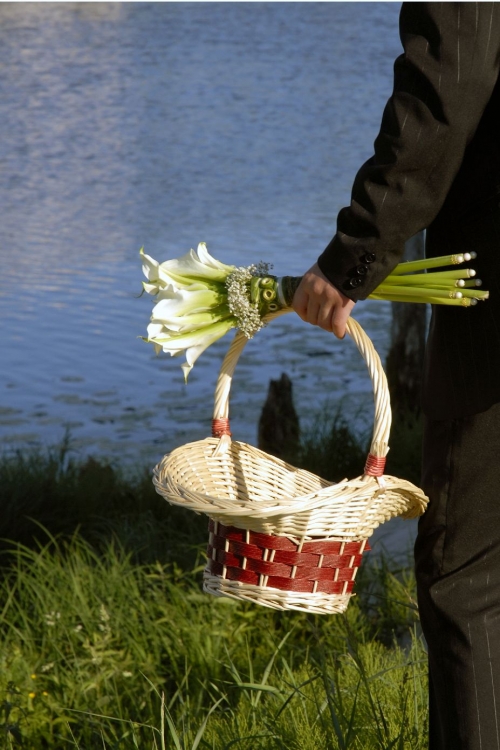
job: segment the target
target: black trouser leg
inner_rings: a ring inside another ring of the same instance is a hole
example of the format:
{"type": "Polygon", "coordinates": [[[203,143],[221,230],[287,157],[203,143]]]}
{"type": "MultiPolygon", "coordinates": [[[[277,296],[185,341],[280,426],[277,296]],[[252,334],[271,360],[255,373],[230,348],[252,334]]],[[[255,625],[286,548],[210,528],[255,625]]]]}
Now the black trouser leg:
{"type": "Polygon", "coordinates": [[[439,421],[427,419],[424,432],[422,488],[430,498],[429,508],[420,520],[415,555],[420,617],[429,652],[430,692],[430,750],[500,750],[500,403],[485,412],[467,418],[439,421]]]}

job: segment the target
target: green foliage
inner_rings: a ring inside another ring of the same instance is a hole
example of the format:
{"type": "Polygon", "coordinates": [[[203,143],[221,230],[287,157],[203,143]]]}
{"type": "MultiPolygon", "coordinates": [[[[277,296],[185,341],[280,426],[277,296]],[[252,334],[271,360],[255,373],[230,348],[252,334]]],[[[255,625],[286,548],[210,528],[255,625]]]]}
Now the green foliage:
{"type": "Polygon", "coordinates": [[[0,586],[0,709],[0,727],[8,747],[18,747],[20,738],[32,748],[210,748],[363,748],[425,748],[426,727],[426,663],[424,646],[417,633],[417,614],[414,607],[414,582],[408,572],[391,572],[388,563],[365,569],[359,579],[358,592],[344,615],[330,617],[273,610],[204,595],[199,588],[198,571],[186,572],[172,564],[138,564],[115,543],[98,552],[76,535],[71,541],[59,543],[54,539],[39,551],[20,546],[11,554],[11,565],[0,586]]]}
{"type": "Polygon", "coordinates": [[[298,465],[316,474],[329,481],[336,482],[346,478],[355,478],[362,473],[370,441],[365,437],[358,437],[340,411],[335,412],[332,417],[327,411],[324,416],[318,417],[310,431],[302,437],[299,455],[298,465]]]}
{"type": "MultiPolygon", "coordinates": [[[[127,475],[119,468],[93,459],[77,462],[64,444],[60,450],[0,459],[1,536],[12,541],[4,543],[0,589],[0,748],[108,750],[114,749],[231,750],[424,750],[427,740],[426,653],[419,631],[414,579],[410,567],[398,567],[379,556],[363,565],[357,577],[356,592],[345,614],[331,617],[273,610],[203,594],[200,587],[207,519],[171,507],[155,494],[148,471],[127,475]]],[[[365,456],[364,441],[355,437],[339,416],[326,424],[320,444],[304,441],[301,461],[308,468],[332,479],[358,475],[365,456]],[[330,456],[337,457],[335,477],[330,456]]]]}
{"type": "MultiPolygon", "coordinates": [[[[330,481],[340,481],[345,478],[351,479],[359,476],[362,472],[370,445],[371,431],[359,433],[338,409],[333,415],[326,408],[323,416],[317,418],[311,429],[302,437],[297,465],[310,471],[330,481]]],[[[390,449],[387,459],[387,473],[410,481],[417,485],[420,483],[422,424],[421,417],[408,412],[394,414],[390,442],[390,449]]]]}
{"type": "Polygon", "coordinates": [[[106,547],[110,540],[119,539],[121,545],[131,551],[138,562],[175,560],[189,568],[195,564],[199,545],[206,540],[207,518],[168,505],[155,491],[149,470],[126,471],[104,460],[88,459],[80,462],[72,456],[68,441],[64,441],[61,446],[45,453],[32,451],[25,453],[20,452],[0,459],[0,549],[8,548],[7,540],[29,546],[47,543],[47,534],[71,536],[77,531],[81,537],[89,541],[97,548],[106,547]]]}

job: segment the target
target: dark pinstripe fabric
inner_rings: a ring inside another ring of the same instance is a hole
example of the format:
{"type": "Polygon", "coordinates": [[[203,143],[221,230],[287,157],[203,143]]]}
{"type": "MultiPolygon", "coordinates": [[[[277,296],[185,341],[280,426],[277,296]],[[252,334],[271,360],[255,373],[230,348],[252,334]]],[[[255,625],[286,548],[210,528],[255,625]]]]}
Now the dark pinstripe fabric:
{"type": "Polygon", "coordinates": [[[422,486],[431,499],[428,510],[421,518],[415,552],[420,618],[428,642],[430,689],[430,750],[500,750],[500,518],[499,495],[500,404],[494,404],[489,410],[476,415],[447,420],[426,420],[424,443],[424,468],[422,486]]]}
{"type": "Polygon", "coordinates": [[[438,307],[434,310],[426,355],[423,407],[427,413],[423,457],[423,487],[431,500],[421,521],[415,552],[421,623],[429,646],[430,687],[430,750],[500,750],[500,78],[500,3],[449,3],[403,3],[399,27],[405,53],[395,61],[394,93],[387,104],[372,158],[360,169],[353,186],[351,205],[339,212],[336,235],[318,260],[321,269],[334,285],[354,300],[365,298],[401,259],[405,241],[421,229],[427,228],[427,254],[435,256],[473,250],[479,254],[474,264],[492,299],[468,309],[438,307]],[[350,282],[359,264],[367,266],[361,285],[353,289],[350,282]]]}

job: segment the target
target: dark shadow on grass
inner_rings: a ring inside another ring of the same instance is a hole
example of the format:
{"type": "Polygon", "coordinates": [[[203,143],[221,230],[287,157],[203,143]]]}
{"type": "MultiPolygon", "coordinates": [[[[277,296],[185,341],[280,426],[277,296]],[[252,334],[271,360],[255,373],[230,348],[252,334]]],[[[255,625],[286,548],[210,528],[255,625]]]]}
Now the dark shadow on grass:
{"type": "Polygon", "coordinates": [[[155,492],[149,470],[139,469],[132,475],[104,460],[89,458],[83,461],[72,457],[69,448],[64,445],[43,453],[39,451],[20,452],[0,459],[0,540],[0,549],[8,549],[14,542],[30,547],[47,542],[47,533],[55,537],[79,535],[98,549],[106,547],[108,542],[115,539],[140,562],[174,562],[190,568],[198,558],[200,545],[207,542],[206,519],[191,512],[169,505],[155,492]]]}

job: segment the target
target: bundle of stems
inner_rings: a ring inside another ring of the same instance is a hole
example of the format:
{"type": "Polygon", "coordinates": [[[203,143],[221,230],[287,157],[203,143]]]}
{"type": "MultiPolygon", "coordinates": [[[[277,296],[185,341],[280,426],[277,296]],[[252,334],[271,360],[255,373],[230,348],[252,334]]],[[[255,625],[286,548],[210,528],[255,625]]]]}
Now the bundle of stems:
{"type": "MultiPolygon", "coordinates": [[[[478,289],[482,284],[481,280],[477,279],[475,270],[471,268],[456,269],[452,268],[431,272],[435,268],[443,269],[447,266],[456,266],[472,260],[476,257],[476,252],[436,257],[400,263],[367,298],[372,299],[399,302],[439,304],[466,307],[476,305],[479,300],[487,300],[490,292],[478,289]]],[[[289,277],[282,277],[278,282],[279,295],[283,303],[290,305],[301,278],[289,277]]]]}
{"type": "Polygon", "coordinates": [[[479,300],[487,300],[490,292],[478,289],[482,284],[481,280],[477,279],[475,270],[470,268],[441,270],[428,273],[434,268],[442,268],[446,266],[454,266],[473,260],[476,256],[475,252],[467,253],[400,263],[368,297],[372,299],[381,299],[396,302],[416,302],[434,304],[442,304],[466,307],[476,305],[479,300]]]}

